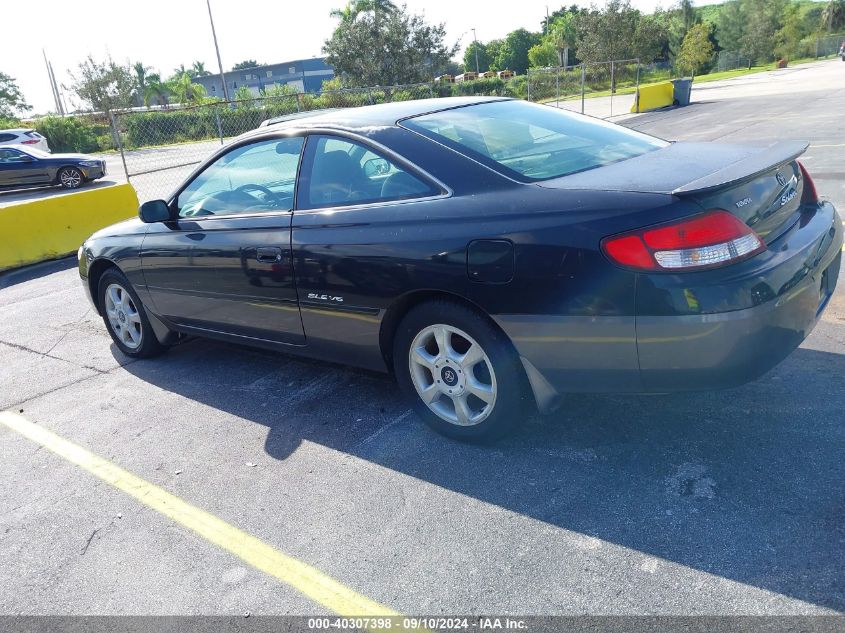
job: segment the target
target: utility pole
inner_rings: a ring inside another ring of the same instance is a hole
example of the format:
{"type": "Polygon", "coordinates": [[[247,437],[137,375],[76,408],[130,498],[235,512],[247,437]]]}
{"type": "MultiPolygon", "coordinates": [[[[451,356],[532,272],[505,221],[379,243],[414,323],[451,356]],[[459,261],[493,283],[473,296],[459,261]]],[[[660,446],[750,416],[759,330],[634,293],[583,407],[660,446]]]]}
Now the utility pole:
{"type": "Polygon", "coordinates": [[[217,39],[210,4],[210,0],[206,0],[214,43],[220,76],[222,83],[224,97],[225,101],[230,101],[224,73],[217,39]]]}
{"type": "Polygon", "coordinates": [[[51,90],[54,100],[55,107],[58,114],[63,115],[64,113],[58,90],[52,68],[46,56],[46,51],[42,48],[42,53],[44,57],[45,64],[51,86],[51,90]]]}
{"type": "Polygon", "coordinates": [[[476,62],[476,74],[480,74],[479,62],[478,55],[478,44],[476,34],[476,29],[472,28],[474,39],[475,60],[476,62]]]}

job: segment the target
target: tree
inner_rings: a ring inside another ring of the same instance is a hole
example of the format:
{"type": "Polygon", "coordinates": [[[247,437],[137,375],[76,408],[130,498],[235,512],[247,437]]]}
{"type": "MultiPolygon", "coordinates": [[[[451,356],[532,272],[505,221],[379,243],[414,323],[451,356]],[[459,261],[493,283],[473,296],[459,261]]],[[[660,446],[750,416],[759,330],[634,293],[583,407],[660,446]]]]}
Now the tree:
{"type": "Polygon", "coordinates": [[[136,78],[132,70],[128,65],[124,66],[116,64],[110,57],[103,61],[96,61],[90,54],[87,59],[79,64],[77,74],[71,73],[72,81],[71,89],[83,103],[87,103],[93,110],[109,112],[115,109],[131,107],[136,89],[136,78]]]}
{"type": "Polygon", "coordinates": [[[775,33],[775,56],[781,59],[788,59],[799,55],[799,49],[801,41],[808,33],[805,29],[805,24],[800,12],[798,5],[790,2],[785,8],[781,28],[775,33]]]}
{"type": "Polygon", "coordinates": [[[211,72],[205,69],[204,62],[198,61],[194,61],[191,66],[188,72],[192,78],[210,76],[211,72]]]}
{"type": "Polygon", "coordinates": [[[323,50],[327,55],[327,62],[343,80],[344,84],[352,86],[388,85],[426,81],[441,73],[458,49],[457,44],[450,46],[445,45],[445,24],[428,25],[421,15],[409,14],[404,6],[392,12],[370,11],[359,13],[351,20],[341,20],[331,37],[325,42],[323,50]]]}
{"type": "Polygon", "coordinates": [[[256,60],[245,60],[234,65],[231,70],[233,71],[245,69],[252,68],[256,67],[260,65],[256,60]]]}
{"type": "Polygon", "coordinates": [[[16,114],[31,110],[31,108],[26,102],[14,78],[4,73],[0,72],[0,119],[16,119],[16,114]]]}
{"type": "Polygon", "coordinates": [[[135,105],[146,105],[146,96],[148,85],[148,74],[152,67],[145,66],[142,62],[138,61],[132,67],[134,74],[135,83],[134,98],[135,105]]]}
{"type": "Polygon", "coordinates": [[[670,22],[668,31],[670,56],[674,59],[678,57],[680,53],[681,47],[686,35],[693,26],[700,23],[701,19],[691,0],[679,0],[678,4],[669,12],[670,22]]]}
{"type": "Polygon", "coordinates": [[[717,30],[717,39],[720,49],[728,51],[737,51],[741,48],[745,32],[745,28],[746,20],[744,7],[740,0],[730,0],[723,4],[716,20],[717,30]]]}
{"type": "Polygon", "coordinates": [[[710,26],[706,23],[699,23],[690,27],[681,45],[676,61],[677,66],[687,72],[697,73],[704,69],[712,59],[713,49],[710,39],[710,26]]]}
{"type": "Polygon", "coordinates": [[[205,88],[199,84],[193,83],[188,72],[183,72],[170,78],[167,83],[167,87],[176,102],[183,104],[187,104],[200,102],[206,95],[205,88]]]}
{"type": "Polygon", "coordinates": [[[637,58],[644,63],[650,62],[662,52],[667,36],[664,14],[658,12],[651,16],[645,16],[631,7],[629,0],[609,0],[602,10],[594,10],[582,16],[579,20],[579,32],[580,38],[577,48],[577,56],[584,62],[603,62],[637,58]]]}
{"type": "Polygon", "coordinates": [[[330,12],[331,17],[340,18],[341,22],[349,23],[354,22],[358,15],[362,13],[368,12],[388,14],[398,11],[398,7],[394,3],[389,0],[350,0],[343,9],[335,9],[330,12]]]}
{"type": "Polygon", "coordinates": [[[477,51],[477,68],[483,72],[487,70],[490,64],[490,60],[488,55],[487,48],[484,43],[473,41],[465,50],[463,58],[464,71],[476,71],[476,49],[477,51]]]}
{"type": "Polygon", "coordinates": [[[528,52],[531,47],[540,43],[540,35],[530,32],[523,28],[511,32],[507,35],[493,62],[498,70],[510,69],[517,74],[525,74],[529,66],[528,52]]]}
{"type": "Polygon", "coordinates": [[[787,0],[742,0],[747,18],[741,42],[740,52],[745,56],[756,62],[771,61],[774,57],[776,34],[781,27],[780,17],[785,11],[787,0]]]}
{"type": "Polygon", "coordinates": [[[493,39],[486,43],[486,47],[489,63],[488,68],[493,71],[504,70],[504,68],[502,68],[497,65],[497,61],[500,52],[504,46],[504,39],[493,39]]]}
{"type": "Polygon", "coordinates": [[[159,105],[167,106],[169,102],[170,92],[167,83],[162,81],[158,73],[150,73],[145,80],[147,84],[144,94],[144,105],[148,106],[153,102],[159,105]]]}
{"type": "Polygon", "coordinates": [[[556,51],[558,55],[558,65],[563,67],[570,66],[569,54],[571,49],[575,48],[577,42],[578,24],[578,19],[581,14],[580,12],[566,12],[552,22],[549,32],[556,51]]]}
{"type": "Polygon", "coordinates": [[[529,62],[531,68],[541,68],[561,65],[559,61],[558,52],[552,39],[548,38],[544,38],[541,43],[531,47],[528,52],[529,62]]]}
{"type": "Polygon", "coordinates": [[[830,0],[823,10],[821,15],[822,27],[827,33],[837,32],[845,28],[845,0],[830,0]]]}

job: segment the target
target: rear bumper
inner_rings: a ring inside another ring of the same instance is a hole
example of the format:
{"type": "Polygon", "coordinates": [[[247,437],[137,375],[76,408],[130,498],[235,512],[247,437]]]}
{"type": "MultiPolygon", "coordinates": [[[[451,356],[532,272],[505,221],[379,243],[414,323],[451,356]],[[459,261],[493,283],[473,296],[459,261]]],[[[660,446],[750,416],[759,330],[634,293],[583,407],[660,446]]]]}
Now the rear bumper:
{"type": "Polygon", "coordinates": [[[512,340],[522,358],[541,409],[560,392],[663,392],[716,389],[736,386],[758,378],[789,355],[812,331],[836,287],[842,256],[843,230],[840,218],[830,203],[822,203],[759,256],[722,270],[682,274],[640,275],[637,284],[637,317],[576,317],[507,315],[495,319],[512,340]]]}

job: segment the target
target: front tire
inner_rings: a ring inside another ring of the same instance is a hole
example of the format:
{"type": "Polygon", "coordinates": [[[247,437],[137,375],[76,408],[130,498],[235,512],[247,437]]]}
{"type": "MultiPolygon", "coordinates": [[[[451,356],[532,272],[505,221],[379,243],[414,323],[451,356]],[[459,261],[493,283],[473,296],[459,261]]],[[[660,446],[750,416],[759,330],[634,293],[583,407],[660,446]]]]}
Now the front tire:
{"type": "Polygon", "coordinates": [[[98,287],[98,296],[104,323],[114,342],[125,355],[134,358],[148,358],[161,354],[166,348],[157,339],[139,297],[123,273],[114,267],[104,273],[100,279],[98,287]]]}
{"type": "Polygon", "coordinates": [[[529,401],[525,396],[524,375],[519,359],[510,341],[483,316],[462,305],[447,301],[431,301],[413,308],[400,323],[394,341],[393,358],[395,374],[402,390],[411,400],[415,410],[425,423],[441,434],[464,441],[490,441],[513,431],[529,412],[529,401]]]}
{"type": "Polygon", "coordinates": [[[58,173],[58,181],[62,188],[69,189],[76,189],[82,186],[85,182],[85,178],[81,170],[75,167],[64,167],[58,173]]]}

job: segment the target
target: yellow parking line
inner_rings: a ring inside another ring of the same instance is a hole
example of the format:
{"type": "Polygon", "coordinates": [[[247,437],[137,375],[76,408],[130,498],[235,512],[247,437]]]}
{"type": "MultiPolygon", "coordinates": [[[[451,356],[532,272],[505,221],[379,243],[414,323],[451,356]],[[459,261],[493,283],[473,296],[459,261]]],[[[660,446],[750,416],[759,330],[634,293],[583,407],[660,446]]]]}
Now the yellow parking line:
{"type": "Polygon", "coordinates": [[[0,424],[23,436],[100,479],[239,558],[250,565],[282,581],[317,603],[342,616],[395,616],[399,614],[349,588],[313,567],[279,551],[255,537],[196,507],[161,488],[129,472],[19,415],[8,412],[0,412],[0,424]]]}

